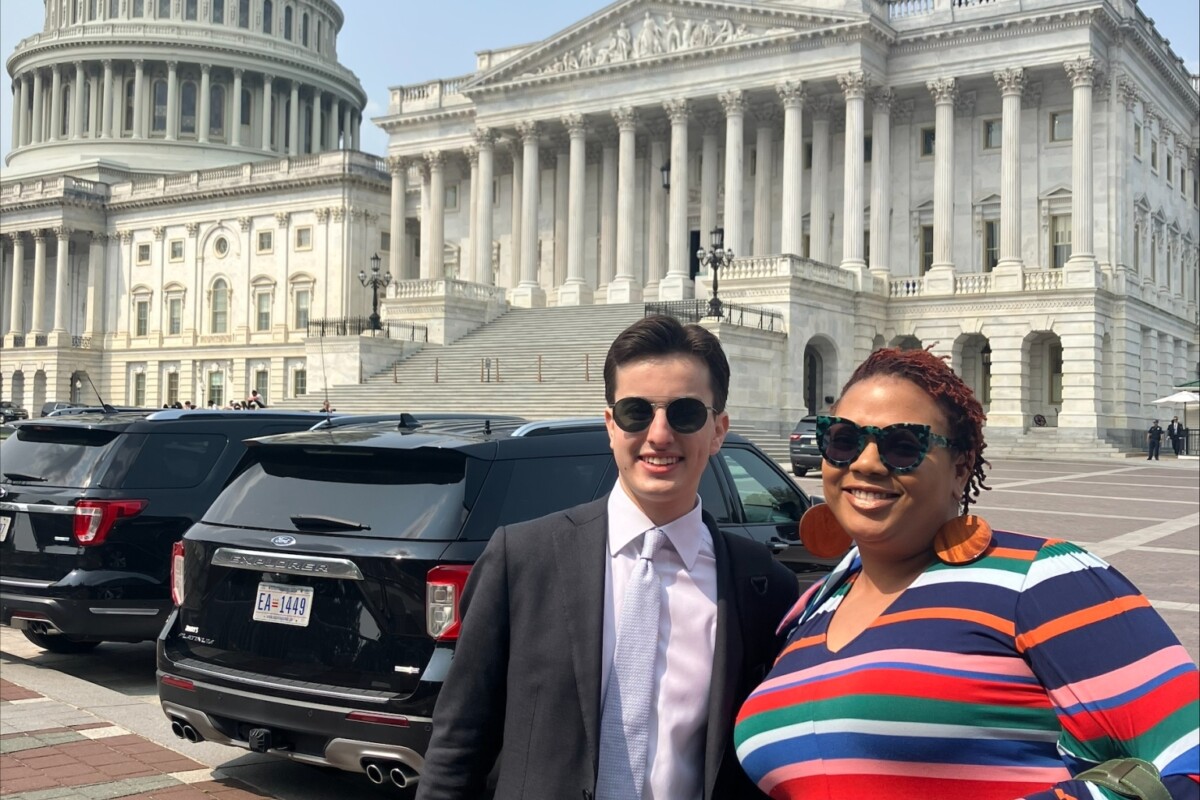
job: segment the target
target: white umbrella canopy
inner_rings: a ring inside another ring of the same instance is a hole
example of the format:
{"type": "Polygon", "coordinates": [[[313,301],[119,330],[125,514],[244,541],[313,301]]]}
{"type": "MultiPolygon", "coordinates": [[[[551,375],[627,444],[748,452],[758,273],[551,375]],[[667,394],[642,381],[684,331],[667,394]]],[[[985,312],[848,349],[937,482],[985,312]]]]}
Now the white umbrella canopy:
{"type": "Polygon", "coordinates": [[[1188,391],[1180,391],[1171,395],[1151,401],[1154,404],[1181,404],[1200,403],[1200,393],[1188,391]]]}

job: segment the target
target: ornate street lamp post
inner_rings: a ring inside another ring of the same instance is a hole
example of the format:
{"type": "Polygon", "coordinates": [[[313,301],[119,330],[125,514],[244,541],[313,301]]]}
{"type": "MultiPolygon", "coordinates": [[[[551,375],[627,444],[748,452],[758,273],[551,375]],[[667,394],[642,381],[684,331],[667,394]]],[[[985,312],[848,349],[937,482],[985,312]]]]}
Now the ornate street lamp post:
{"type": "Polygon", "coordinates": [[[379,290],[390,285],[392,278],[390,273],[380,274],[380,257],[376,252],[371,259],[371,275],[361,270],[358,275],[361,285],[372,288],[372,312],[369,318],[370,329],[374,331],[381,331],[380,316],[378,312],[379,302],[379,290]]]}
{"type": "Polygon", "coordinates": [[[722,303],[718,296],[718,273],[719,269],[730,265],[735,256],[732,250],[726,250],[723,245],[724,230],[720,227],[714,227],[711,232],[711,250],[707,251],[702,248],[697,251],[697,257],[702,265],[711,269],[712,273],[712,296],[709,301],[707,316],[720,318],[723,316],[722,309],[722,303]]]}

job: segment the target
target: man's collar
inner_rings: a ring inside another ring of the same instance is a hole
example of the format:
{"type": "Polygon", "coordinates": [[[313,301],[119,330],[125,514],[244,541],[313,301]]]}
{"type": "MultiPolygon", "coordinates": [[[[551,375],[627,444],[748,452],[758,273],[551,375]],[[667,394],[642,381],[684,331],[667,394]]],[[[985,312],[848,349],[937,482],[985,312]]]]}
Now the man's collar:
{"type": "Polygon", "coordinates": [[[712,551],[711,535],[702,518],[702,504],[698,494],[692,509],[682,516],[664,525],[656,526],[630,498],[618,479],[609,497],[608,506],[608,540],[610,556],[614,556],[646,531],[656,527],[663,531],[688,571],[692,570],[702,547],[707,544],[708,550],[712,551]]]}

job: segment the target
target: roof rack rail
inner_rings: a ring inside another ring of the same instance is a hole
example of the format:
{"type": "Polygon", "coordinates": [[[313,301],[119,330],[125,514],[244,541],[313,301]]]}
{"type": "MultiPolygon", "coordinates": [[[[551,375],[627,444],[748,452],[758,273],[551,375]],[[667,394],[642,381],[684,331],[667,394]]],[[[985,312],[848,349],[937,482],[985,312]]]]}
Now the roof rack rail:
{"type": "Polygon", "coordinates": [[[603,429],[605,425],[604,417],[598,416],[592,417],[574,417],[542,420],[526,423],[512,432],[511,437],[524,437],[560,433],[579,432],[598,428],[603,429]]]}

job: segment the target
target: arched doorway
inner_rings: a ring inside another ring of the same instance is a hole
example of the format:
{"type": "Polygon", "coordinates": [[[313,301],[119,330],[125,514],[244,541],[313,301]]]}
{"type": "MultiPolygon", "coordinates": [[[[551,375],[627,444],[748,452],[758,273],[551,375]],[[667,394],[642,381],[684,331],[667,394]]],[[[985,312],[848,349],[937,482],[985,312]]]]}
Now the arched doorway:
{"type": "Polygon", "coordinates": [[[1023,342],[1023,360],[1025,373],[1023,383],[1028,389],[1029,404],[1027,425],[1035,427],[1057,427],[1062,401],[1063,352],[1061,340],[1054,331],[1036,331],[1030,333],[1023,342]]]}
{"type": "Polygon", "coordinates": [[[827,409],[838,393],[837,378],[837,350],[833,342],[826,338],[817,336],[811,339],[805,348],[803,359],[803,394],[806,414],[813,415],[827,409]]]}
{"type": "Polygon", "coordinates": [[[972,389],[976,397],[986,410],[991,401],[991,348],[987,338],[981,334],[976,333],[962,336],[955,342],[953,366],[955,370],[972,389]]]}
{"type": "Polygon", "coordinates": [[[34,375],[31,404],[28,410],[31,417],[37,416],[41,408],[47,401],[47,378],[46,373],[42,370],[37,370],[34,375]]]}
{"type": "Polygon", "coordinates": [[[893,338],[890,346],[902,350],[915,350],[924,349],[924,346],[920,339],[914,335],[900,335],[893,338]]]}

